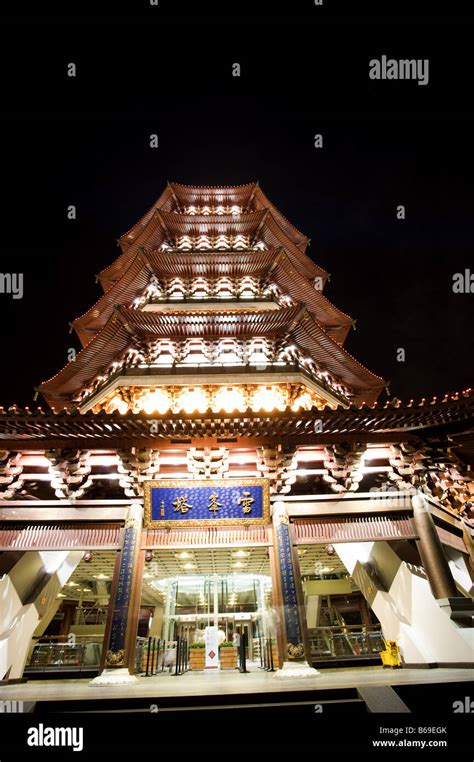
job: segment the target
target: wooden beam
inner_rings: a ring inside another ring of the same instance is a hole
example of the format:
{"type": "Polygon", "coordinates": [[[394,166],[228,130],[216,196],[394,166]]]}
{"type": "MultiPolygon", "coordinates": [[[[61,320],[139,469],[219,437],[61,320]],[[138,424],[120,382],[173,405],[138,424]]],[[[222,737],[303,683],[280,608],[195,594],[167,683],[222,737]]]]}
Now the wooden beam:
{"type": "Polygon", "coordinates": [[[76,446],[81,449],[122,449],[135,446],[157,449],[171,446],[185,449],[189,447],[216,447],[235,444],[240,447],[260,447],[264,445],[275,446],[282,443],[293,445],[324,445],[344,442],[353,443],[389,444],[395,442],[420,442],[420,436],[411,430],[390,432],[356,432],[290,435],[284,434],[273,436],[242,436],[238,434],[226,437],[212,436],[191,436],[187,439],[156,436],[125,436],[97,437],[71,435],[67,437],[56,438],[0,439],[2,449],[19,451],[40,450],[76,446]]]}

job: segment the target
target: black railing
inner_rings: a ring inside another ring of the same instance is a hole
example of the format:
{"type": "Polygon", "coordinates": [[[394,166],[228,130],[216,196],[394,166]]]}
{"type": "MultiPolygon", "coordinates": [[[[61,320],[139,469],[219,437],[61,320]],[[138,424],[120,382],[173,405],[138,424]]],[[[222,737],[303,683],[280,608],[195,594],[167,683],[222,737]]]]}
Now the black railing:
{"type": "Polygon", "coordinates": [[[273,648],[274,641],[270,638],[266,637],[259,637],[259,644],[260,668],[270,672],[274,672],[275,668],[273,648]]]}
{"type": "Polygon", "coordinates": [[[247,641],[247,633],[245,632],[241,634],[238,653],[239,659],[239,671],[242,673],[248,673],[246,666],[247,641]]]}
{"type": "Polygon", "coordinates": [[[188,640],[179,636],[177,638],[176,655],[175,670],[174,674],[179,675],[184,674],[188,669],[188,640]]]}
{"type": "Polygon", "coordinates": [[[308,631],[311,652],[311,656],[316,659],[361,659],[378,657],[380,652],[385,649],[383,635],[379,625],[334,625],[314,628],[308,631]]]}
{"type": "Polygon", "coordinates": [[[40,641],[35,644],[31,652],[25,671],[26,673],[41,672],[91,671],[98,670],[102,646],[102,639],[98,639],[97,636],[79,636],[73,641],[65,641],[64,636],[47,637],[43,636],[40,641]]]}
{"type": "Polygon", "coordinates": [[[167,641],[153,637],[137,639],[136,656],[136,671],[141,674],[147,677],[168,672],[175,675],[181,675],[188,670],[189,648],[187,639],[178,636],[177,640],[173,641],[167,641]]]}

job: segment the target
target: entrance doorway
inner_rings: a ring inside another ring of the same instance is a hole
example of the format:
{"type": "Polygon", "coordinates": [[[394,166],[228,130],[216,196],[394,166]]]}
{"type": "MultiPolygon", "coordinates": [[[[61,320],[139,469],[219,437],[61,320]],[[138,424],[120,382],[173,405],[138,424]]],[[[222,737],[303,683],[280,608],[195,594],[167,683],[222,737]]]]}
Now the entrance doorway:
{"type": "Polygon", "coordinates": [[[267,547],[225,548],[162,549],[154,551],[145,565],[142,593],[142,611],[147,609],[147,625],[138,632],[144,638],[154,637],[160,639],[167,648],[173,649],[178,638],[184,639],[190,648],[205,641],[206,627],[218,627],[218,644],[239,645],[241,636],[246,635],[246,656],[249,661],[259,659],[261,639],[275,637],[275,627],[270,566],[267,547]]]}

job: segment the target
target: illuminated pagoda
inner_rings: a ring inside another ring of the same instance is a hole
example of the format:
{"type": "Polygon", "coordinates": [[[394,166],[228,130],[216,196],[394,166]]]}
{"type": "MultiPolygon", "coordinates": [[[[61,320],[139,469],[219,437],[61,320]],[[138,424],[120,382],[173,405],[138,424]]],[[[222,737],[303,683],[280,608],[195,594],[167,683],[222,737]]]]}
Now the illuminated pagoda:
{"type": "Polygon", "coordinates": [[[34,669],[44,638],[86,637],[87,617],[102,607],[103,619],[91,632],[98,642],[97,670],[106,676],[118,669],[141,673],[141,653],[150,637],[177,648],[178,637],[189,646],[208,627],[245,636],[248,659],[281,668],[296,661],[302,667],[339,657],[328,645],[327,630],[347,627],[356,616],[357,643],[344,636],[353,657],[370,652],[366,633],[397,641],[403,664],[466,664],[472,661],[473,515],[474,478],[467,464],[472,452],[473,399],[469,390],[426,401],[377,400],[386,383],[356,360],[343,346],[354,321],[323,296],[328,274],[307,255],[308,241],[267,198],[258,184],[211,187],[168,183],[158,200],[119,241],[120,256],[98,276],[104,295],[72,324],[83,347],[66,367],[38,387],[50,410],[9,408],[0,415],[0,551],[12,604],[0,625],[0,635],[19,617],[11,635],[0,642],[0,677],[14,678],[34,669]],[[40,576],[43,550],[58,550],[55,564],[32,600],[27,598],[20,566],[27,563],[40,576]]]}

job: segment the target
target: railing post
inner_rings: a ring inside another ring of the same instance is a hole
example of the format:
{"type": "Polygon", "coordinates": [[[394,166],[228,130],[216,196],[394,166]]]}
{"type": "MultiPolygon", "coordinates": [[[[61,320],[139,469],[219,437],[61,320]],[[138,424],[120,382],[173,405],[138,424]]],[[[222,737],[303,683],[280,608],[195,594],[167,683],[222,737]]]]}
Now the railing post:
{"type": "Polygon", "coordinates": [[[270,667],[269,671],[273,672],[275,671],[273,659],[273,652],[272,641],[270,637],[269,642],[269,647],[270,663],[270,667]]]}
{"type": "Polygon", "coordinates": [[[175,675],[176,677],[179,673],[179,669],[180,649],[180,640],[181,640],[179,635],[177,635],[176,642],[176,648],[175,669],[175,675]]]}
{"type": "Polygon", "coordinates": [[[149,676],[149,665],[150,661],[151,643],[152,639],[150,636],[148,639],[148,648],[146,665],[146,669],[145,676],[149,676]]]}
{"type": "Polygon", "coordinates": [[[156,665],[156,673],[158,673],[159,665],[160,646],[161,640],[159,639],[157,639],[157,646],[156,665]]]}
{"type": "Polygon", "coordinates": [[[242,673],[248,673],[248,670],[246,668],[246,649],[247,635],[245,631],[241,635],[240,643],[241,651],[241,666],[239,671],[242,673]]]}

